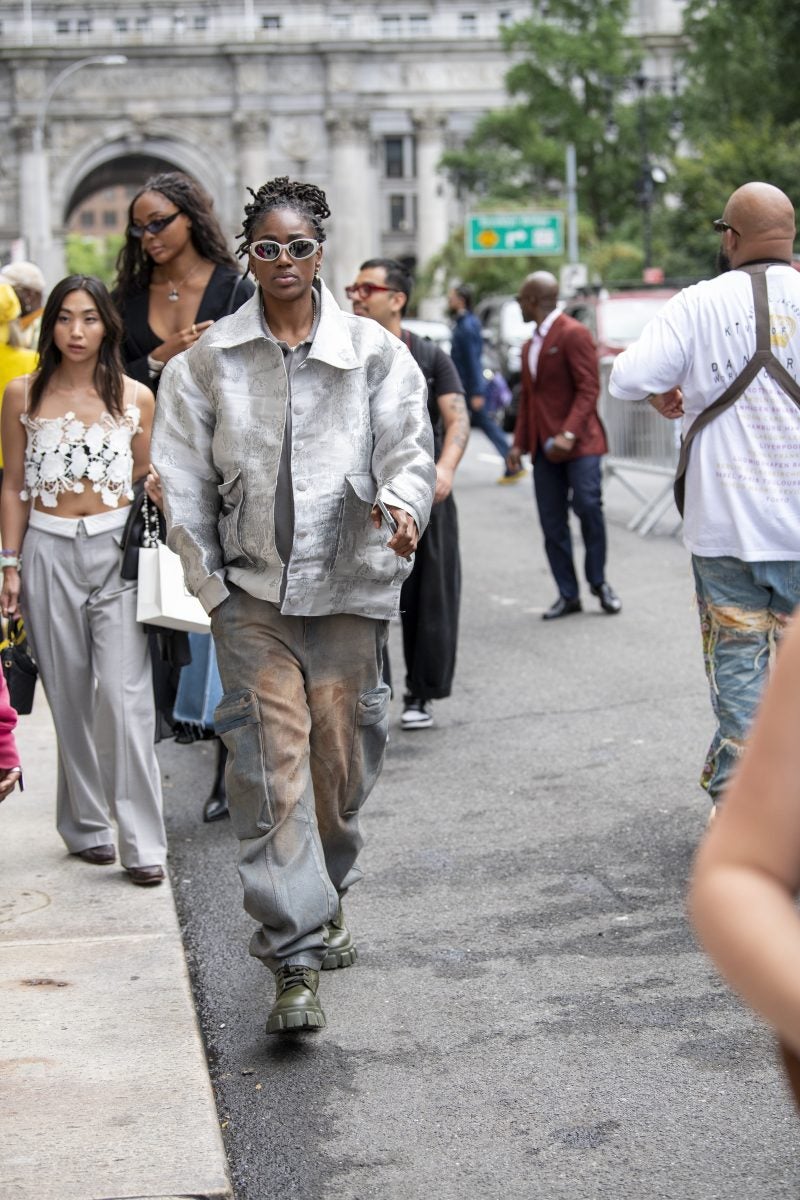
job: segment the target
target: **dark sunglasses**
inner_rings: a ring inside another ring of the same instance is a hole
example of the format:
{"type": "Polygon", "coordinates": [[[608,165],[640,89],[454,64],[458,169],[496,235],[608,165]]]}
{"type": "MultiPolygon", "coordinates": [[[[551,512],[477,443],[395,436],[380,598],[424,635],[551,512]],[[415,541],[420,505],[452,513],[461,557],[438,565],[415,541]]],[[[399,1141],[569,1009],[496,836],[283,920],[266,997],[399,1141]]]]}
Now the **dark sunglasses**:
{"type": "Polygon", "coordinates": [[[345,293],[349,300],[357,299],[366,300],[375,292],[393,292],[397,290],[389,287],[370,283],[362,283],[350,285],[345,288],[345,293]]]}
{"type": "Polygon", "coordinates": [[[282,244],[276,241],[268,239],[259,240],[250,244],[249,251],[255,257],[263,261],[272,262],[277,261],[283,250],[286,250],[290,257],[296,260],[303,260],[312,256],[322,244],[318,240],[307,238],[293,239],[289,244],[282,244]]]}
{"type": "Polygon", "coordinates": [[[721,234],[729,230],[739,236],[741,236],[737,230],[722,218],[712,220],[712,226],[714,231],[721,234]]]}
{"type": "Polygon", "coordinates": [[[137,239],[141,239],[147,233],[154,235],[158,234],[169,225],[182,213],[179,209],[172,214],[166,217],[153,220],[144,225],[130,224],[128,228],[129,235],[137,239]]]}

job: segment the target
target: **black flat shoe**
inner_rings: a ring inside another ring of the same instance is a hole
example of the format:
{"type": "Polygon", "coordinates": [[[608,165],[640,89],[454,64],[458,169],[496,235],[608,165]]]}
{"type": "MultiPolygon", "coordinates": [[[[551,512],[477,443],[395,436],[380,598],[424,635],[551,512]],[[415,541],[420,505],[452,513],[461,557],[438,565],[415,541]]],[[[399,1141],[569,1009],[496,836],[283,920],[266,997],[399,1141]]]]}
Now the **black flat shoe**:
{"type": "Polygon", "coordinates": [[[223,795],[211,795],[206,801],[203,808],[203,821],[206,823],[212,823],[229,816],[229,810],[227,797],[224,793],[223,795]]]}
{"type": "Polygon", "coordinates": [[[622,608],[622,602],[608,583],[604,582],[591,588],[592,594],[598,597],[600,602],[601,607],[606,613],[613,614],[619,613],[622,608]]]}
{"type": "Polygon", "coordinates": [[[542,614],[542,619],[547,620],[551,620],[577,613],[582,611],[582,605],[579,597],[571,598],[567,598],[560,596],[551,607],[542,614]]]}

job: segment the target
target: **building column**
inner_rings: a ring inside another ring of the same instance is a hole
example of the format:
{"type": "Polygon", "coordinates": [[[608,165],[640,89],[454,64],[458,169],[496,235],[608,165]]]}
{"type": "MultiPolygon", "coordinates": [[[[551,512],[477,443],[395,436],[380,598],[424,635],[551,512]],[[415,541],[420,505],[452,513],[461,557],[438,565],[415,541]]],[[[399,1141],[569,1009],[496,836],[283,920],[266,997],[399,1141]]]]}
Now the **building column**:
{"type": "MultiPolygon", "coordinates": [[[[446,146],[444,141],[446,118],[443,114],[431,110],[413,112],[412,117],[416,143],[417,181],[417,215],[416,250],[419,270],[423,269],[431,258],[442,250],[449,236],[447,180],[438,167],[446,146]]],[[[438,298],[429,298],[420,303],[420,315],[429,318],[442,317],[442,304],[438,298]]]]}
{"type": "Polygon", "coordinates": [[[236,187],[240,218],[245,203],[249,202],[250,198],[247,187],[257,190],[268,178],[270,118],[266,115],[240,111],[234,114],[232,121],[236,150],[236,187]]]}
{"type": "Polygon", "coordinates": [[[377,225],[375,170],[371,152],[368,115],[359,112],[342,110],[329,113],[326,118],[330,144],[331,164],[331,183],[328,198],[331,211],[331,248],[323,261],[322,274],[340,304],[347,305],[343,289],[353,278],[361,262],[380,253],[377,225]]]}

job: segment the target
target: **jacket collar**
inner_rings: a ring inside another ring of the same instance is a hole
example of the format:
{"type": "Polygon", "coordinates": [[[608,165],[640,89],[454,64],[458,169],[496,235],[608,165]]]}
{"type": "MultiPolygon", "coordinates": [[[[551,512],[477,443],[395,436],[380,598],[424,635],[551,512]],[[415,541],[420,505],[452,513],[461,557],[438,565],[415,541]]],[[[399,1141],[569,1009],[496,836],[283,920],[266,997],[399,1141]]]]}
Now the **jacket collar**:
{"type": "MultiPolygon", "coordinates": [[[[359,366],[359,359],[354,349],[347,315],[341,310],[332,294],[321,279],[318,284],[321,309],[319,325],[308,357],[317,359],[343,369],[351,369],[359,366]]],[[[210,331],[207,344],[216,348],[232,348],[252,341],[267,340],[261,320],[261,289],[257,286],[254,295],[233,314],[210,331]]]]}

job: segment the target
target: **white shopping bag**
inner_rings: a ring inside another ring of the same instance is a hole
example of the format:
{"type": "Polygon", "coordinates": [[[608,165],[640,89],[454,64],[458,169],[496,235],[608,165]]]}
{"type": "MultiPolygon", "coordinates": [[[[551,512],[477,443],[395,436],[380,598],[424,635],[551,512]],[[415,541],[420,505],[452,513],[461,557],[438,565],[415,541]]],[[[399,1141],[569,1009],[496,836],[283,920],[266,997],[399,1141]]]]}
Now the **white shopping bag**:
{"type": "Polygon", "coordinates": [[[137,621],[177,630],[192,632],[209,632],[210,619],[197,599],[190,594],[186,587],[180,557],[160,542],[155,548],[141,547],[139,551],[138,572],[137,621]]]}

